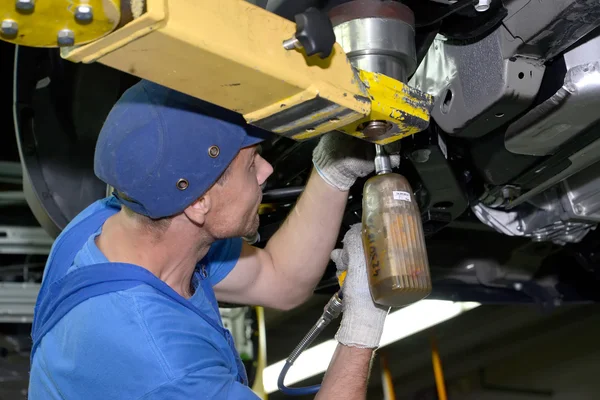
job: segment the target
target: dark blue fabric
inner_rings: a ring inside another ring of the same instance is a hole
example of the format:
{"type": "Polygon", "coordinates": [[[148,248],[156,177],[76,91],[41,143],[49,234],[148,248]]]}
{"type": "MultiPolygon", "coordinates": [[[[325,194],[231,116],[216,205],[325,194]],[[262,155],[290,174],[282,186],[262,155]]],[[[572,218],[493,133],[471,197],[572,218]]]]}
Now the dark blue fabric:
{"type": "Polygon", "coordinates": [[[259,143],[272,134],[247,124],[241,115],[148,81],[142,81],[125,92],[113,108],[103,126],[96,145],[94,167],[96,175],[102,180],[127,196],[130,200],[123,198],[119,199],[135,212],[155,218],[174,215],[182,211],[205,192],[220,176],[241,149],[259,143]],[[183,179],[188,183],[184,191],[179,189],[177,183],[183,179]],[[218,149],[218,154],[209,155],[209,149],[215,145],[218,149]]]}

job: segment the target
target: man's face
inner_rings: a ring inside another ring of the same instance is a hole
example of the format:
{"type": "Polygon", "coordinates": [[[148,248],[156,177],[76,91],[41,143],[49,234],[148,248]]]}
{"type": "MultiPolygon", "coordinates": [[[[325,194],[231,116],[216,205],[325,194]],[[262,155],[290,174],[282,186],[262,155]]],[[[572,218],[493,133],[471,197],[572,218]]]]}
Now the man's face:
{"type": "Polygon", "coordinates": [[[231,164],[222,182],[216,184],[210,189],[212,202],[209,222],[211,230],[217,238],[236,237],[253,235],[257,231],[259,224],[258,209],[262,199],[262,191],[261,187],[273,171],[272,166],[258,154],[256,145],[241,150],[231,164]]]}

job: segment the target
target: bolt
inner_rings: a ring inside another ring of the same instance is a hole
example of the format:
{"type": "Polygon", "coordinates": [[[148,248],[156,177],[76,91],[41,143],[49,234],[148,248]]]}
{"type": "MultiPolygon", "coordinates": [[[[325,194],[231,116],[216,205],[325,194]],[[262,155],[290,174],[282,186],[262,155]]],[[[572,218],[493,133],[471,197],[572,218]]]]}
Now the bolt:
{"type": "Polygon", "coordinates": [[[579,205],[575,205],[574,210],[576,214],[583,214],[584,212],[584,210],[582,206],[578,204],[579,205]]]}
{"type": "Polygon", "coordinates": [[[478,3],[474,6],[476,11],[479,12],[484,12],[490,9],[491,0],[478,0],[478,3]]]}
{"type": "Polygon", "coordinates": [[[513,286],[516,291],[521,291],[523,287],[522,283],[518,282],[516,284],[515,282],[513,286]]]}
{"type": "Polygon", "coordinates": [[[12,20],[6,19],[7,20],[3,20],[1,26],[0,31],[2,35],[3,36],[9,38],[13,38],[17,36],[18,32],[18,24],[17,22],[12,20]]]}
{"type": "Polygon", "coordinates": [[[284,49],[289,50],[296,49],[300,49],[303,47],[299,40],[295,37],[295,36],[291,38],[284,41],[283,44],[284,49]]]}
{"type": "Polygon", "coordinates": [[[59,46],[74,46],[75,36],[73,31],[69,29],[63,29],[58,32],[57,38],[57,42],[59,46]]]}
{"type": "Polygon", "coordinates": [[[23,12],[32,12],[34,8],[34,0],[16,0],[15,6],[18,11],[23,12]]]}
{"type": "Polygon", "coordinates": [[[85,24],[89,23],[93,20],[93,16],[92,7],[89,5],[80,5],[76,7],[75,12],[75,21],[81,24],[85,24]]]}
{"type": "Polygon", "coordinates": [[[429,160],[431,153],[432,152],[428,149],[420,149],[412,152],[411,155],[412,160],[418,163],[425,163],[429,160]]]}

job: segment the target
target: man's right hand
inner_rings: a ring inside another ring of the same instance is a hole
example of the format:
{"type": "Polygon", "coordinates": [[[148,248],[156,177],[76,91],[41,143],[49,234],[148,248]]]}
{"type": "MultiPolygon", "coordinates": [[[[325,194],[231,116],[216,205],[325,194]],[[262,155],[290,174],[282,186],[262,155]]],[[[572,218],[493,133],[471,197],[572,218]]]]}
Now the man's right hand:
{"type": "Polygon", "coordinates": [[[339,344],[331,361],[320,390],[315,399],[320,400],[365,400],[373,352],[379,345],[388,308],[379,306],[373,302],[369,288],[366,262],[361,239],[361,223],[352,226],[345,236],[343,242],[343,248],[332,251],[331,257],[338,269],[338,276],[344,272],[348,273],[343,283],[343,315],[341,325],[336,336],[339,344]]]}
{"type": "Polygon", "coordinates": [[[365,255],[363,249],[361,234],[361,224],[354,224],[346,234],[343,241],[343,249],[337,249],[332,252],[332,259],[337,266],[338,276],[343,272],[347,272],[342,288],[343,298],[343,314],[341,324],[336,336],[338,342],[347,346],[362,348],[378,348],[381,337],[386,316],[390,308],[377,305],[373,301],[370,293],[365,255]]]}
{"type": "MultiPolygon", "coordinates": [[[[313,153],[313,163],[316,170],[323,180],[333,187],[341,191],[348,191],[355,182],[357,178],[364,177],[374,172],[375,168],[374,160],[375,154],[375,146],[362,140],[340,132],[334,131],[323,135],[313,153]]],[[[398,167],[400,161],[399,148],[399,142],[395,142],[384,147],[390,156],[392,167],[398,167]]]]}

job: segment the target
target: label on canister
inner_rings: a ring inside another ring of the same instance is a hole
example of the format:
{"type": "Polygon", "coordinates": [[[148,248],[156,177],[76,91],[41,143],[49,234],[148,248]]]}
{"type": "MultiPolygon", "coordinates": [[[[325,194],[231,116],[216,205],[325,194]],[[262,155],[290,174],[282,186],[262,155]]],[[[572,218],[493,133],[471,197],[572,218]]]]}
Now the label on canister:
{"type": "Polygon", "coordinates": [[[409,193],[405,191],[393,191],[393,196],[394,200],[398,200],[402,201],[411,202],[411,198],[410,193],[409,193]]]}

